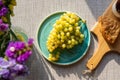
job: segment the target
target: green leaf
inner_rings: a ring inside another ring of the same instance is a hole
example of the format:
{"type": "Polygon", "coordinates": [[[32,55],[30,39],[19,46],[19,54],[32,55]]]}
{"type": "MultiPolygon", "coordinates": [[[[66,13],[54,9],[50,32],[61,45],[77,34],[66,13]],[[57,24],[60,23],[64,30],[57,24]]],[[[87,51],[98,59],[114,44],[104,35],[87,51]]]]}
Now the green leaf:
{"type": "Polygon", "coordinates": [[[15,40],[19,40],[13,30],[10,28],[10,32],[13,37],[15,40]]]}

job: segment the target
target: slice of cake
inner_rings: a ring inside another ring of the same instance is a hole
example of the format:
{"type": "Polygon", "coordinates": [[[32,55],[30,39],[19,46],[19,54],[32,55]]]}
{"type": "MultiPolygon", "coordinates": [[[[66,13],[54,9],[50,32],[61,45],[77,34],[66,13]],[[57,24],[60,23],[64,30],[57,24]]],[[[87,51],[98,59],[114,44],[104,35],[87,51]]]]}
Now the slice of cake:
{"type": "Polygon", "coordinates": [[[99,20],[101,24],[101,29],[100,30],[102,34],[106,41],[112,44],[115,42],[120,32],[120,28],[117,23],[118,22],[108,17],[101,16],[99,19],[99,20]]]}

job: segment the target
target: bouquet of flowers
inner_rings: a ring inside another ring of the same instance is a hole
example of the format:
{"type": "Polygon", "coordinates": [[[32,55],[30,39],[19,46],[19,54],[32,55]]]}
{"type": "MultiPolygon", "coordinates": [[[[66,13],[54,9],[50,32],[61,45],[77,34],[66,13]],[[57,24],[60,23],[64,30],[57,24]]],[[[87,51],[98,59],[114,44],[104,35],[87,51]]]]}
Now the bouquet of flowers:
{"type": "Polygon", "coordinates": [[[24,38],[22,36],[18,36],[17,33],[14,32],[11,27],[11,16],[14,16],[13,10],[15,5],[16,5],[16,1],[14,0],[0,0],[0,80],[14,80],[16,76],[24,75],[28,73],[28,69],[26,65],[25,66],[25,61],[28,60],[28,59],[32,53],[32,51],[33,39],[27,39],[29,40],[25,42],[24,38]]]}

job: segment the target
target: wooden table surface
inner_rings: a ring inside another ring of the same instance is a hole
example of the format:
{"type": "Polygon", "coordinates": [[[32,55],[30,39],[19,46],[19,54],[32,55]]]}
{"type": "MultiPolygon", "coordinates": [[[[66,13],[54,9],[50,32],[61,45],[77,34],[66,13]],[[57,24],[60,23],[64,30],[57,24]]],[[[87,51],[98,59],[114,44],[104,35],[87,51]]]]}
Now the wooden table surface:
{"type": "MultiPolygon", "coordinates": [[[[12,23],[14,27],[20,28],[30,37],[34,38],[35,39],[36,32],[38,28],[41,21],[48,15],[58,11],[71,11],[76,13],[84,19],[87,20],[87,25],[90,31],[97,20],[97,19],[104,11],[111,2],[113,0],[17,0],[17,6],[16,6],[14,11],[15,15],[16,16],[12,17],[12,23]]],[[[68,66],[60,66],[54,65],[43,59],[37,49],[34,47],[33,52],[33,54],[27,64],[30,70],[30,74],[28,76],[24,77],[20,77],[17,79],[15,80],[119,80],[120,76],[120,55],[116,53],[112,53],[105,55],[102,61],[96,69],[95,71],[88,75],[84,75],[83,76],[82,71],[87,69],[86,66],[85,66],[89,58],[90,58],[97,47],[97,39],[92,34],[91,44],[89,49],[86,55],[83,59],[72,65],[68,66]]],[[[35,46],[36,46],[36,40],[35,42],[35,46]]]]}

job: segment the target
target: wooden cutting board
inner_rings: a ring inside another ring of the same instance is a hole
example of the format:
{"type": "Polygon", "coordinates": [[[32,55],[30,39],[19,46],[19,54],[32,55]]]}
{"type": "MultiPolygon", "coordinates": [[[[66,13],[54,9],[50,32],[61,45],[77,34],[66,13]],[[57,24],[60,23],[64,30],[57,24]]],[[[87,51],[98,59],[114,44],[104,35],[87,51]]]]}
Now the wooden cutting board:
{"type": "MultiPolygon", "coordinates": [[[[96,22],[96,23],[92,30],[90,31],[94,34],[95,34],[98,39],[98,47],[96,51],[95,51],[93,55],[88,61],[86,65],[88,69],[92,71],[93,70],[95,69],[100,62],[104,55],[108,53],[109,55],[109,52],[114,51],[120,53],[120,34],[118,37],[115,43],[111,45],[112,44],[107,43],[105,39],[103,37],[101,32],[100,31],[100,26],[101,26],[99,22],[96,22]]],[[[120,19],[115,16],[112,11],[112,6],[115,1],[115,0],[112,1],[112,2],[102,15],[106,16],[113,19],[117,21],[119,26],[120,26],[120,19]]]]}

